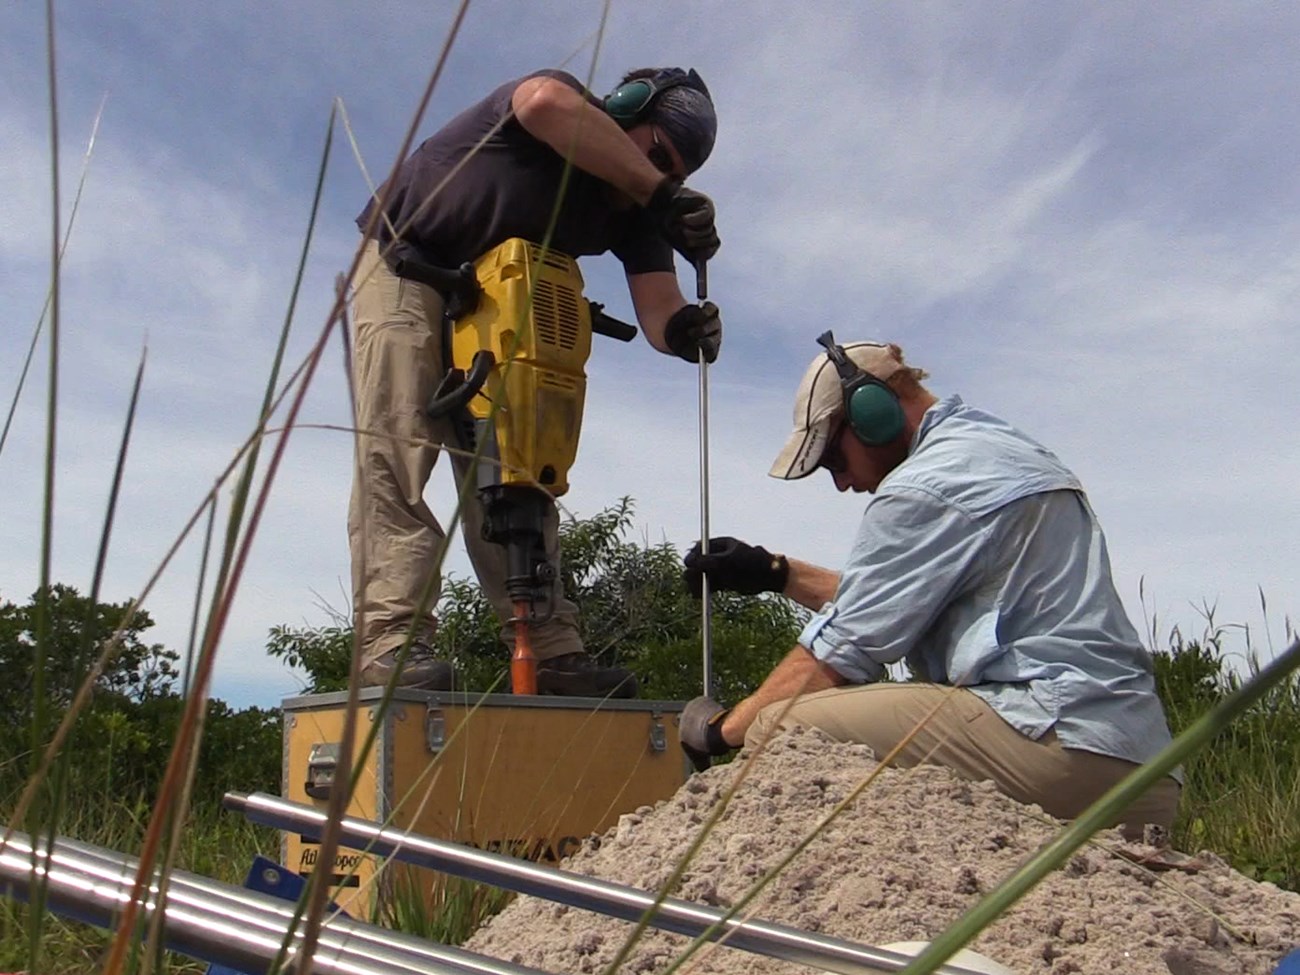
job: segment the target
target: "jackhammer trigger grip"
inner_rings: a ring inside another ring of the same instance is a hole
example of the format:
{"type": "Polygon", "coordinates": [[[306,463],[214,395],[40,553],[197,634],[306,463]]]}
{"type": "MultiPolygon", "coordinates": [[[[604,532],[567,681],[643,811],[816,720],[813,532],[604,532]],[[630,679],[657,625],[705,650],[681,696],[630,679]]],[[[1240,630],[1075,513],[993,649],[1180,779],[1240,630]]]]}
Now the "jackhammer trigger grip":
{"type": "Polygon", "coordinates": [[[457,368],[450,369],[442,380],[425,408],[426,416],[436,419],[464,409],[472,398],[481,390],[495,363],[495,358],[491,350],[479,350],[473,357],[469,374],[457,368]]]}
{"type": "Polygon", "coordinates": [[[637,334],[637,328],[633,325],[605,314],[603,310],[604,304],[588,300],[592,329],[593,333],[602,335],[625,342],[633,341],[637,334]]]}
{"type": "Polygon", "coordinates": [[[447,314],[454,320],[473,313],[478,308],[482,292],[473,263],[465,262],[453,273],[453,282],[447,293],[447,314]]]}

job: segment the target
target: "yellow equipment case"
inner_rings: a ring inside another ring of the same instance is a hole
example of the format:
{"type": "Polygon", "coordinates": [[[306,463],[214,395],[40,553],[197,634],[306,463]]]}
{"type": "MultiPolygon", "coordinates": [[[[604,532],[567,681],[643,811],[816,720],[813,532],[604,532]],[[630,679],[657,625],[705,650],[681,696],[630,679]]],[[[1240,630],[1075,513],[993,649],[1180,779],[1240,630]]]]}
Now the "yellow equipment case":
{"type": "MultiPolygon", "coordinates": [[[[377,723],[375,746],[361,764],[361,773],[347,815],[438,838],[553,864],[576,849],[583,838],[613,826],[620,815],[671,796],[685,780],[689,771],[678,741],[681,702],[473,694],[397,689],[381,715],[382,687],[361,689],[353,758],[377,723]]],[[[324,810],[330,789],[346,778],[336,763],[344,725],[347,695],[341,692],[284,699],[283,796],[324,810]]],[[[375,884],[376,857],[342,848],[330,868],[332,897],[341,908],[364,917],[390,891],[395,880],[412,878],[426,897],[438,875],[422,868],[388,869],[375,884]]],[[[283,863],[306,878],[318,867],[319,844],[289,832],[283,840],[283,863]]]]}

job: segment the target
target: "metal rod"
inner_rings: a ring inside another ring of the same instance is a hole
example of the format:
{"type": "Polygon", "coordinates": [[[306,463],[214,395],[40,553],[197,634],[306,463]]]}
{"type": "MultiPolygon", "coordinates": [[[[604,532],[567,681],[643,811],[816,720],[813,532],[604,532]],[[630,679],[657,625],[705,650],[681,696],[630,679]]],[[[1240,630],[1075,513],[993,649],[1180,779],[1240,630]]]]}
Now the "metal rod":
{"type": "MultiPolygon", "coordinates": [[[[700,470],[700,505],[701,521],[700,536],[701,552],[706,555],[709,550],[710,529],[709,508],[708,379],[708,364],[702,355],[699,360],[700,470]]],[[[711,615],[711,592],[707,573],[703,573],[701,579],[702,691],[704,696],[712,697],[714,693],[714,678],[711,615]]]]}
{"type": "MultiPolygon", "coordinates": [[[[699,356],[699,431],[700,511],[701,521],[700,538],[701,554],[708,554],[711,535],[709,513],[709,483],[708,364],[702,352],[699,356]]],[[[713,663],[711,613],[711,594],[708,576],[705,572],[701,577],[702,692],[705,697],[713,697],[715,684],[713,663]]],[[[695,264],[697,299],[702,303],[707,300],[707,262],[699,259],[695,264]]]]}
{"type": "MultiPolygon", "coordinates": [[[[576,907],[635,923],[654,907],[655,895],[634,888],[571,873],[458,844],[390,828],[347,816],[342,820],[339,841],[343,846],[576,907]]],[[[648,920],[651,927],[696,938],[713,928],[709,940],[724,941],[730,947],[846,975],[901,971],[911,960],[910,956],[758,920],[724,919],[723,911],[668,897],[648,920]]],[[[260,825],[295,832],[307,837],[320,837],[328,817],[315,808],[263,793],[227,793],[222,804],[260,825]]],[[[936,970],[944,975],[978,975],[972,970],[948,963],[936,970]]]]}
{"type": "MultiPolygon", "coordinates": [[[[162,925],[165,947],[193,958],[247,972],[266,972],[273,963],[293,922],[295,903],[180,871],[170,872],[162,925]]],[[[43,886],[45,907],[63,916],[109,929],[115,928],[131,895],[138,862],[114,851],[62,839],[33,851],[29,837],[15,832],[0,850],[0,891],[27,900],[37,884],[43,886]]],[[[340,916],[326,920],[313,959],[314,970],[348,975],[542,975],[538,971],[433,943],[340,916]]],[[[143,912],[146,923],[157,906],[158,883],[151,882],[143,912]]],[[[290,963],[301,942],[301,931],[294,931],[289,956],[290,963]]]]}
{"type": "MultiPolygon", "coordinates": [[[[420,960],[422,967],[431,964],[467,975],[539,975],[536,970],[407,935],[396,935],[392,930],[361,922],[349,917],[331,914],[321,931],[319,943],[346,953],[355,951],[368,958],[389,952],[420,960]]],[[[297,911],[296,901],[264,894],[179,871],[173,871],[168,880],[168,910],[176,903],[193,903],[197,900],[218,910],[221,916],[273,932],[280,944],[297,911]]],[[[136,864],[117,852],[71,840],[60,840],[61,854],[77,858],[78,867],[89,872],[92,864],[99,865],[101,878],[113,879],[126,872],[133,880],[136,864]]]]}

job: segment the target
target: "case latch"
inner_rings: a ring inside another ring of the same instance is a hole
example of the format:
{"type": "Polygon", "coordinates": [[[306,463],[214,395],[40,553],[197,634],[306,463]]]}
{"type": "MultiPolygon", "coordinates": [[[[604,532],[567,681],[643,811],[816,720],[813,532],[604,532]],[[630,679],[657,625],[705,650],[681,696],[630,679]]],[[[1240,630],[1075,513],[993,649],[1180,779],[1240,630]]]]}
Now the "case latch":
{"type": "Polygon", "coordinates": [[[426,711],[424,724],[426,747],[430,753],[437,754],[446,746],[446,720],[444,710],[431,706],[426,711]]]}
{"type": "Polygon", "coordinates": [[[327,799],[336,777],[339,752],[339,743],[330,743],[320,742],[312,745],[309,754],[307,766],[307,776],[304,788],[307,795],[316,799],[327,799]]]}
{"type": "Polygon", "coordinates": [[[667,737],[662,712],[652,712],[651,717],[652,721],[649,739],[650,748],[652,752],[661,753],[667,750],[667,737]]]}

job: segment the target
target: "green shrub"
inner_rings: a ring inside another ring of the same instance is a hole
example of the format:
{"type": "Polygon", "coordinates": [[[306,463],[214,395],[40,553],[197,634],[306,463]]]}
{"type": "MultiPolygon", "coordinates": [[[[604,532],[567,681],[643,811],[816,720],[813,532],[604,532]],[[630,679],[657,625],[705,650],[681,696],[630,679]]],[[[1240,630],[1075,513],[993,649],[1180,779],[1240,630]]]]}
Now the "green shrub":
{"type": "MultiPolygon", "coordinates": [[[[701,604],[687,594],[681,580],[681,554],[668,541],[654,546],[626,541],[633,517],[633,501],[626,498],[593,516],[563,523],[560,532],[562,579],[567,596],[579,607],[581,635],[588,652],[603,662],[628,666],[639,676],[642,698],[684,700],[702,692],[701,604]]],[[[782,598],[715,594],[712,599],[712,638],[716,696],[731,703],[750,693],[794,644],[806,613],[782,598]]],[[[501,635],[501,625],[476,582],[452,576],[446,579],[436,610],[435,653],[453,663],[465,687],[478,693],[504,689],[510,652],[501,635]]],[[[275,627],[269,635],[267,653],[306,673],[310,693],[345,690],[353,638],[348,620],[338,613],[330,626],[313,628],[275,627]]]]}
{"type": "MultiPolygon", "coordinates": [[[[1293,676],[1222,732],[1184,769],[1185,781],[1173,843],[1182,849],[1215,851],[1248,876],[1300,891],[1300,679],[1293,676]]],[[[1242,684],[1243,679],[1223,649],[1225,630],[1212,622],[1201,640],[1187,639],[1177,630],[1170,634],[1167,649],[1154,654],[1157,688],[1176,736],[1242,684]]],[[[1245,669],[1252,675],[1259,669],[1252,653],[1245,655],[1245,669]]]]}

